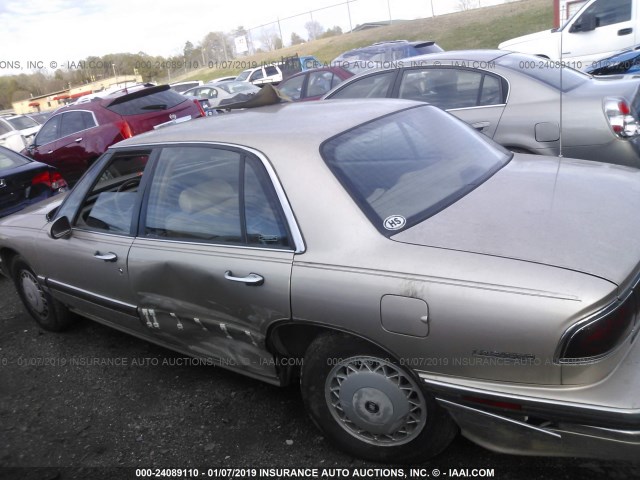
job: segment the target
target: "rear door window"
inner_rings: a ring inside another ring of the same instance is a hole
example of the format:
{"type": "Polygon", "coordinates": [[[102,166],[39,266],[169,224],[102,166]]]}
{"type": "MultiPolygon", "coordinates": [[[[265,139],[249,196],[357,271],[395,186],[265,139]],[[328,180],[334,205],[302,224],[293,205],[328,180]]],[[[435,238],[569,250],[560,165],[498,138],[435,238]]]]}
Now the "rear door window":
{"type": "Polygon", "coordinates": [[[96,124],[93,116],[90,112],[82,111],[65,112],[62,116],[61,128],[60,133],[62,137],[94,127],[96,124]]]}
{"type": "Polygon", "coordinates": [[[487,92],[484,96],[483,85],[483,78],[488,76],[481,72],[451,68],[427,68],[408,70],[404,72],[399,93],[400,98],[423,101],[430,103],[444,109],[470,108],[480,105],[482,101],[486,102],[499,99],[499,82],[495,79],[487,83],[487,92]],[[496,85],[498,89],[497,96],[495,90],[496,85]]]}
{"type": "Polygon", "coordinates": [[[193,146],[189,147],[169,147],[162,150],[150,190],[147,204],[144,235],[151,238],[164,238],[181,241],[258,246],[273,248],[289,248],[288,230],[275,192],[267,174],[257,158],[232,149],[193,146]]]}
{"type": "Polygon", "coordinates": [[[357,98],[387,98],[390,92],[390,88],[396,76],[396,70],[366,76],[352,82],[336,92],[330,97],[335,99],[344,98],[342,99],[357,98]]]}

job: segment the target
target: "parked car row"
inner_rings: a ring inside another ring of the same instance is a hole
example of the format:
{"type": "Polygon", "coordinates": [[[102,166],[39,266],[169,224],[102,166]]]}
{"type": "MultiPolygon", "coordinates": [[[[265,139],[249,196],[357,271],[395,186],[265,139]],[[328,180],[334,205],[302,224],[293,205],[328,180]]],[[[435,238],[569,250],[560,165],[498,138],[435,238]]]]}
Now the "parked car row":
{"type": "Polygon", "coordinates": [[[326,95],[324,99],[365,98],[402,98],[427,102],[446,110],[511,150],[529,153],[552,155],[562,154],[568,157],[603,161],[640,168],[640,141],[638,124],[639,82],[635,79],[604,80],[591,77],[574,69],[540,65],[533,56],[494,50],[481,50],[447,52],[415,57],[404,62],[402,67],[373,70],[349,79],[326,95]]]}
{"type": "Polygon", "coordinates": [[[15,151],[20,151],[32,143],[35,135],[39,130],[41,126],[38,122],[29,116],[23,115],[2,115],[0,118],[0,145],[15,151]]]}

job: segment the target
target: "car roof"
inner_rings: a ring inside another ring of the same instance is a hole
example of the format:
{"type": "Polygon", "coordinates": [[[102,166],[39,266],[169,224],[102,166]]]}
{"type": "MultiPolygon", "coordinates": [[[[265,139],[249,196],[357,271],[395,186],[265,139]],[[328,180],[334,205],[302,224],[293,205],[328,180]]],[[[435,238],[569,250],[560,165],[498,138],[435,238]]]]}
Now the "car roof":
{"type": "Polygon", "coordinates": [[[216,142],[244,145],[258,149],[283,146],[283,138],[288,138],[284,145],[289,144],[290,132],[295,132],[295,139],[301,140],[312,148],[316,148],[325,140],[352,128],[377,118],[405,109],[418,106],[425,107],[426,103],[407,100],[386,99],[346,100],[283,103],[198,119],[145,133],[120,142],[110,148],[116,148],[167,143],[216,142]]]}
{"type": "Polygon", "coordinates": [[[456,50],[431,53],[402,59],[404,63],[413,62],[424,60],[462,60],[486,62],[494,61],[501,57],[511,54],[509,51],[501,50],[483,49],[485,50],[456,50]]]}

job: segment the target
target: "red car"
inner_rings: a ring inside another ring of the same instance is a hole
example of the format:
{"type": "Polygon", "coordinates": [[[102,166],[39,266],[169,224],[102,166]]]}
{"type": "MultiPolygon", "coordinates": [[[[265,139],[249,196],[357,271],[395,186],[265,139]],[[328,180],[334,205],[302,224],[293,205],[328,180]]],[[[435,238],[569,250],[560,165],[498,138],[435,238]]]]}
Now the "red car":
{"type": "Polygon", "coordinates": [[[36,136],[32,145],[22,153],[36,160],[56,167],[68,182],[72,186],[90,165],[94,161],[112,145],[122,140],[159,127],[185,121],[205,115],[199,104],[170,89],[168,84],[140,89],[130,93],[123,91],[82,103],[67,106],[60,109],[46,121],[36,136]]]}
{"type": "Polygon", "coordinates": [[[290,77],[279,84],[277,88],[283,93],[290,97],[294,101],[303,101],[318,100],[331,89],[354,74],[347,69],[337,66],[328,66],[304,71],[290,77]]]}

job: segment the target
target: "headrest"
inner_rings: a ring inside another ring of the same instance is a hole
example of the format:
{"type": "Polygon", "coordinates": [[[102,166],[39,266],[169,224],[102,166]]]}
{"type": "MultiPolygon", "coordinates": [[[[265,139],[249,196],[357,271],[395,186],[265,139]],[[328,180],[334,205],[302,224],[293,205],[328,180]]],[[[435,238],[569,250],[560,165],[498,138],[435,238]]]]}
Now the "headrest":
{"type": "Polygon", "coordinates": [[[231,198],[236,195],[232,186],[227,182],[221,179],[214,179],[199,184],[195,186],[186,189],[181,192],[178,199],[181,210],[187,213],[198,212],[210,207],[214,206],[231,198]]]}

